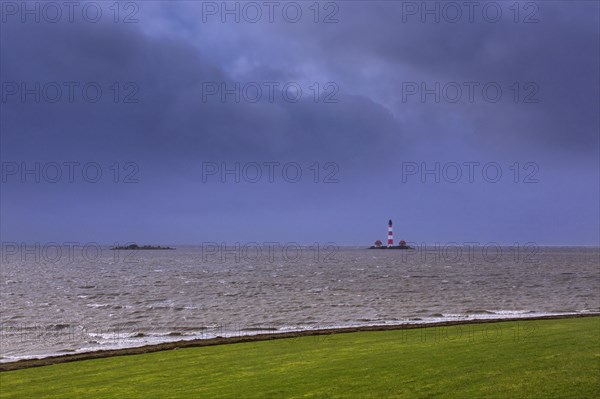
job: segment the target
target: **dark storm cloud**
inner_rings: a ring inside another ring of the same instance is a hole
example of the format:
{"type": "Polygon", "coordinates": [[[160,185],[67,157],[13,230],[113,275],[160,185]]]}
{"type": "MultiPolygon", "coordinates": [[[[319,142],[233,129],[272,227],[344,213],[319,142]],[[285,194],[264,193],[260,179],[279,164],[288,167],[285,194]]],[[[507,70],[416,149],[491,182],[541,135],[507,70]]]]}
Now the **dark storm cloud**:
{"type": "Polygon", "coordinates": [[[98,82],[104,90],[102,99],[97,103],[82,101],[81,96],[72,103],[62,100],[55,104],[33,103],[33,97],[27,97],[25,107],[17,95],[7,98],[3,140],[14,149],[18,147],[22,154],[50,155],[75,150],[84,154],[109,157],[124,153],[131,158],[162,160],[247,159],[338,159],[363,158],[378,148],[385,148],[384,142],[399,136],[398,126],[388,110],[364,97],[336,93],[335,103],[327,104],[316,102],[305,84],[303,98],[296,102],[284,101],[280,92],[283,82],[274,90],[275,99],[269,102],[268,89],[261,82],[279,82],[268,69],[256,71],[248,82],[257,82],[263,92],[261,101],[255,103],[244,97],[237,103],[232,95],[222,101],[218,93],[209,97],[202,95],[208,84],[220,86],[224,82],[230,90],[236,83],[210,55],[196,51],[191,45],[167,39],[150,39],[134,27],[106,26],[86,24],[33,26],[13,24],[4,29],[2,70],[4,82],[25,82],[31,89],[35,82],[98,82]],[[132,82],[140,88],[135,97],[140,102],[131,104],[115,104],[109,89],[114,82],[132,82]],[[32,135],[46,143],[42,148],[36,146],[32,135]],[[364,142],[372,143],[368,151],[364,150],[364,142]]]}
{"type": "MultiPolygon", "coordinates": [[[[594,157],[598,142],[599,74],[599,57],[600,39],[598,23],[598,2],[554,2],[538,3],[537,23],[515,23],[507,2],[502,4],[503,17],[498,23],[489,23],[475,12],[474,23],[470,23],[465,15],[458,23],[436,22],[429,16],[426,23],[421,23],[420,14],[409,17],[403,24],[403,2],[392,2],[368,8],[361,2],[351,2],[342,6],[342,23],[332,31],[313,30],[312,40],[302,46],[308,53],[320,57],[325,65],[343,71],[348,79],[358,80],[357,72],[379,64],[378,73],[374,76],[367,87],[372,90],[379,88],[395,99],[392,109],[401,111],[412,106],[415,102],[403,103],[400,95],[403,82],[423,82],[431,89],[437,81],[442,85],[449,82],[478,82],[475,105],[468,108],[458,104],[441,104],[462,114],[461,124],[477,129],[493,148],[504,140],[521,139],[533,145],[550,146],[561,151],[565,146],[594,157]],[[514,95],[510,88],[517,81],[520,85],[520,101],[527,92],[523,87],[528,81],[538,85],[536,97],[540,104],[515,104],[508,100],[490,106],[481,99],[481,87],[490,81],[502,85],[504,101],[514,95]],[[516,115],[508,121],[507,114],[516,115]]],[[[435,119],[440,110],[429,106],[432,101],[411,108],[421,119],[423,110],[435,119]]],[[[428,120],[420,130],[426,132],[428,120]]],[[[424,3],[412,2],[422,7],[424,3]]],[[[479,9],[486,3],[481,1],[479,9]]]]}
{"type": "Polygon", "coordinates": [[[464,19],[457,23],[421,23],[416,15],[404,22],[402,1],[369,7],[357,1],[341,5],[338,24],[327,26],[305,21],[298,25],[282,23],[202,25],[200,14],[186,13],[187,5],[169,5],[169,19],[190,24],[188,41],[143,34],[139,25],[91,24],[29,24],[7,23],[3,28],[3,81],[97,81],[103,83],[105,99],[112,81],[137,83],[139,104],[56,104],[27,107],[8,102],[5,140],[12,144],[11,132],[27,130],[25,125],[13,130],[10,119],[31,121],[33,127],[76,146],[105,146],[108,153],[112,143],[136,143],[142,155],[154,156],[153,152],[168,150],[178,156],[249,156],[265,157],[293,153],[302,159],[309,154],[339,158],[353,157],[367,140],[371,149],[377,142],[408,138],[389,112],[395,113],[418,129],[409,136],[432,135],[428,125],[448,112],[461,113],[460,124],[467,129],[477,130],[480,144],[498,146],[498,139],[513,135],[531,143],[563,146],[568,129],[569,145],[586,152],[597,142],[598,108],[598,38],[594,4],[569,6],[542,3],[536,24],[515,24],[508,15],[496,25],[477,18],[473,24],[464,19]],[[304,96],[298,105],[283,101],[251,103],[247,101],[220,103],[217,95],[203,103],[203,83],[224,81],[230,88],[236,83],[314,79],[302,71],[302,61],[325,71],[340,88],[337,104],[314,103],[304,84],[304,96]],[[404,103],[400,97],[405,82],[426,84],[478,82],[476,104],[443,104],[420,103],[417,96],[404,103]],[[502,85],[504,101],[512,97],[511,84],[519,82],[522,97],[527,92],[522,86],[530,81],[540,86],[535,98],[542,104],[511,104],[509,100],[490,106],[481,99],[480,88],[489,81],[502,85]],[[224,62],[248,56],[255,63],[233,77],[224,62]],[[203,31],[213,27],[224,34],[217,44],[203,31]],[[379,72],[366,78],[363,71],[381,64],[379,72]],[[504,117],[508,112],[516,116],[509,121],[504,117]],[[36,117],[26,114],[35,109],[36,117]],[[83,131],[72,126],[87,126],[83,131]]]}

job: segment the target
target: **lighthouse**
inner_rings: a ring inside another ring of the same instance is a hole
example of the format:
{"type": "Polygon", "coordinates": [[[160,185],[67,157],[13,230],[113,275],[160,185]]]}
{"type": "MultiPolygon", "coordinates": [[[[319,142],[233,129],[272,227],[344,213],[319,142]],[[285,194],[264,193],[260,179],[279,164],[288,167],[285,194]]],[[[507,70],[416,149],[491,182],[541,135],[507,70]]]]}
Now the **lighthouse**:
{"type": "Polygon", "coordinates": [[[406,244],[405,240],[399,240],[399,245],[394,246],[393,234],[393,226],[391,218],[388,223],[388,228],[387,245],[383,245],[382,241],[376,240],[374,245],[368,249],[385,249],[412,250],[413,248],[406,244]]]}

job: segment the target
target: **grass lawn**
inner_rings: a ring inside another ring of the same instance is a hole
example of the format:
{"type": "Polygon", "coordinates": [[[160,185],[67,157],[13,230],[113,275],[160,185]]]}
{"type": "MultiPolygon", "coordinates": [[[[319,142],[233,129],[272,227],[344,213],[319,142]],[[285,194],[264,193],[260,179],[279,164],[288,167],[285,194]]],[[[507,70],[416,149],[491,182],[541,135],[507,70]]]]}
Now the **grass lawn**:
{"type": "Polygon", "coordinates": [[[352,333],[182,349],[146,354],[81,361],[0,373],[0,398],[342,398],[600,398],[600,317],[566,319],[492,323],[409,330],[352,333]]]}

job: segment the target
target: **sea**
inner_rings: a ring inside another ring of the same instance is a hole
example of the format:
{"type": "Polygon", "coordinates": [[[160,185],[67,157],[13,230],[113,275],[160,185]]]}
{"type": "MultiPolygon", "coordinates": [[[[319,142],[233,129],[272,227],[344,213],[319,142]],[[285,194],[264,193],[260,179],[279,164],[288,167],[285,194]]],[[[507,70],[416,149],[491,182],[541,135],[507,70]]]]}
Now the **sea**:
{"type": "Polygon", "coordinates": [[[600,313],[600,249],[596,247],[540,247],[534,244],[509,246],[487,245],[419,245],[410,250],[373,250],[356,247],[339,247],[333,244],[300,246],[292,243],[178,246],[173,250],[116,250],[95,244],[6,244],[2,245],[0,276],[0,362],[82,352],[140,346],[172,341],[343,327],[429,323],[443,321],[501,318],[527,318],[547,315],[600,313]]]}

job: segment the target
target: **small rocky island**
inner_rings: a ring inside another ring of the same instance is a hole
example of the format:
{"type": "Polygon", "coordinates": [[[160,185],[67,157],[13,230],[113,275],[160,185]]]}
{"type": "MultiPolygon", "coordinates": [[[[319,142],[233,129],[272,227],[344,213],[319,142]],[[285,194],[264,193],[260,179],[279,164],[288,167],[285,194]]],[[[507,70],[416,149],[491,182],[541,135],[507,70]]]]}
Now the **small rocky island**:
{"type": "Polygon", "coordinates": [[[405,250],[414,249],[413,247],[406,245],[399,245],[397,246],[372,246],[368,248],[371,249],[396,249],[405,250]]]}
{"type": "Polygon", "coordinates": [[[139,246],[136,244],[129,244],[131,245],[123,246],[116,246],[110,249],[113,250],[173,250],[176,249],[171,247],[165,246],[167,247],[159,246],[153,246],[149,245],[139,246]]]}
{"type": "Polygon", "coordinates": [[[398,249],[403,250],[412,249],[414,248],[408,245],[407,245],[405,241],[401,240],[397,246],[390,245],[386,246],[379,240],[377,240],[374,245],[369,248],[370,249],[398,249]]]}

